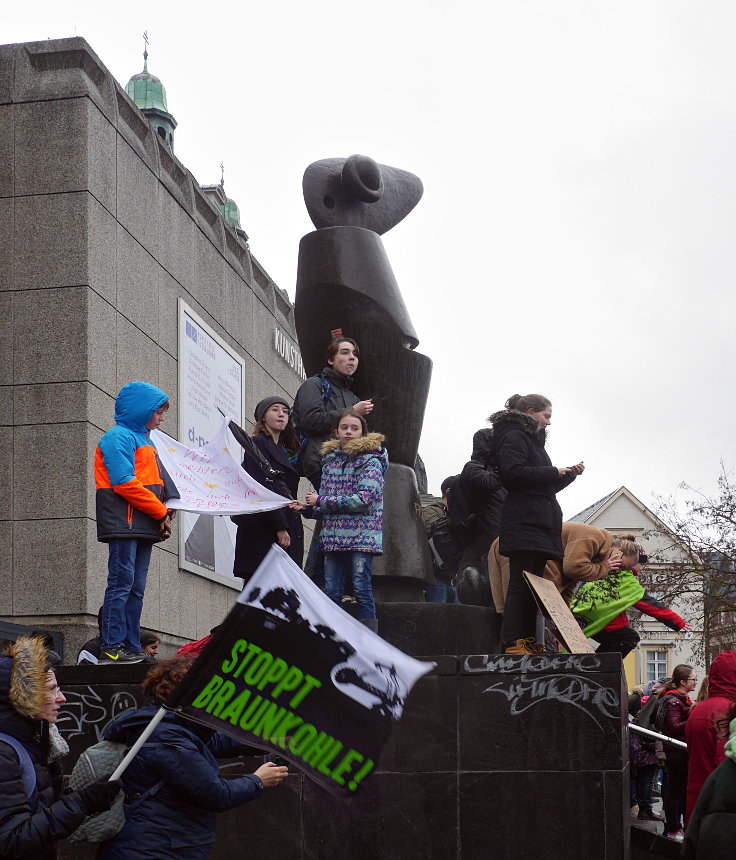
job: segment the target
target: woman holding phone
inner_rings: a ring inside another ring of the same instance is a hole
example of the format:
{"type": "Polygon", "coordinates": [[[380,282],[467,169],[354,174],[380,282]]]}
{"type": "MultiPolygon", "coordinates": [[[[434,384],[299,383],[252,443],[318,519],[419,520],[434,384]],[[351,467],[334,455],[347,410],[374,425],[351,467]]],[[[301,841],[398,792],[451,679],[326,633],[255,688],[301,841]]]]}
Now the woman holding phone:
{"type": "Polygon", "coordinates": [[[536,641],[536,602],[523,577],[523,571],[542,577],[547,559],[562,558],[563,550],[561,539],[562,513],[555,494],[568,485],[585,470],[583,462],[569,467],[554,467],[545,449],[546,429],[551,423],[552,405],[548,399],[538,394],[521,395],[515,394],[507,400],[505,409],[490,416],[494,434],[491,447],[491,456],[498,469],[501,482],[508,492],[502,508],[499,541],[500,553],[509,558],[510,576],[504,611],[504,635],[507,653],[525,654],[543,652],[543,644],[536,641]]]}

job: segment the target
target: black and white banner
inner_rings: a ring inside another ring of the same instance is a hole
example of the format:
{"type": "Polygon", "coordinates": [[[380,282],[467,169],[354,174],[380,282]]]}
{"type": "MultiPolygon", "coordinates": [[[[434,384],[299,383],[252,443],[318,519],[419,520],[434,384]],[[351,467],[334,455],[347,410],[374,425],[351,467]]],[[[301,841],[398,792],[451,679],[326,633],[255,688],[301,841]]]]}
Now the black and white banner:
{"type": "Polygon", "coordinates": [[[277,752],[330,791],[350,796],[374,768],[394,722],[400,718],[405,701],[416,680],[433,669],[436,664],[418,661],[390,645],[331,601],[278,546],[274,544],[224,622],[167,703],[165,707],[250,744],[277,752]]]}

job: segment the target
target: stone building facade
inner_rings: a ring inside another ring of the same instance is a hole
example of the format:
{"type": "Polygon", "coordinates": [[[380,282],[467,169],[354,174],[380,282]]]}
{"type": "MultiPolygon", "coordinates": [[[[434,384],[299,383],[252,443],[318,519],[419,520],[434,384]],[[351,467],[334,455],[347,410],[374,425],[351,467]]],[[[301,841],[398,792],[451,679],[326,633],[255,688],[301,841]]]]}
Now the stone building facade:
{"type": "MultiPolygon", "coordinates": [[[[126,383],[137,378],[158,385],[172,397],[165,430],[177,435],[177,309],[180,298],[245,362],[245,416],[250,418],[257,400],[274,393],[293,397],[301,381],[292,304],[250,252],[245,233],[211,188],[202,189],[82,37],[0,46],[0,547],[0,622],[41,627],[63,633],[67,661],[81,642],[96,633],[96,617],[105,589],[107,549],[96,540],[93,454],[100,435],[113,424],[115,394],[126,383]]],[[[179,569],[177,535],[153,551],[141,626],[159,632],[168,647],[205,634],[223,617],[237,593],[237,585],[179,569]]]]}

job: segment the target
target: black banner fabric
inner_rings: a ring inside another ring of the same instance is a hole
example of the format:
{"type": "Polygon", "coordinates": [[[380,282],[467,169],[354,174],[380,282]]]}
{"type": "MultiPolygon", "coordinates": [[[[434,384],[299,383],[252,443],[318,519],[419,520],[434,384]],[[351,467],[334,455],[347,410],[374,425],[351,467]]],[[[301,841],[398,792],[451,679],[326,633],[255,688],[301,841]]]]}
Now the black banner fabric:
{"type": "Polygon", "coordinates": [[[406,697],[414,682],[435,665],[414,660],[378,637],[329,600],[278,547],[273,547],[222,625],[165,705],[192,719],[251,744],[278,753],[331,792],[350,796],[375,767],[394,722],[400,717],[406,697]]]}

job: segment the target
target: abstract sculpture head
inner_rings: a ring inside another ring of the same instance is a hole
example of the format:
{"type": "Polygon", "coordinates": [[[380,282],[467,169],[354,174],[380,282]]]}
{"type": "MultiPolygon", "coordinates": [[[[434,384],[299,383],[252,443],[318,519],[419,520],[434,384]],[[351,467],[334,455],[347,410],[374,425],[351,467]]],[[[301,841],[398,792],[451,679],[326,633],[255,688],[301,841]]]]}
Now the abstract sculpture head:
{"type": "Polygon", "coordinates": [[[423,187],[420,179],[410,172],[378,163],[368,156],[354,154],[347,158],[324,159],[310,164],[303,176],[303,192],[306,206],[312,222],[317,229],[341,226],[361,227],[382,235],[396,225],[417,205],[423,194],[423,187]]]}

